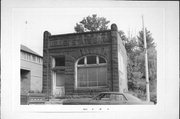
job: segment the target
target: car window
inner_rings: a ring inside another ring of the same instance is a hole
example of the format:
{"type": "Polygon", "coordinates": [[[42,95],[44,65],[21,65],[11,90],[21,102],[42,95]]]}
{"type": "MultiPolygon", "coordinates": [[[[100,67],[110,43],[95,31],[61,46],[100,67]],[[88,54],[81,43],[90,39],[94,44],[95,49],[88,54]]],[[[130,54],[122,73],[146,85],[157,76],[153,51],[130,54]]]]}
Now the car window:
{"type": "Polygon", "coordinates": [[[102,93],[104,94],[100,94],[93,99],[95,100],[106,100],[110,99],[110,94],[106,93],[102,93]]]}
{"type": "Polygon", "coordinates": [[[108,93],[102,93],[100,94],[94,98],[92,99],[94,100],[96,100],[109,101],[107,100],[112,101],[126,101],[127,100],[124,95],[120,94],[108,93]]]}
{"type": "Polygon", "coordinates": [[[110,94],[105,94],[101,97],[104,98],[110,98],[110,94]]]}
{"type": "Polygon", "coordinates": [[[100,99],[100,100],[105,101],[109,101],[110,99],[110,94],[104,94],[100,99]]]}
{"type": "Polygon", "coordinates": [[[125,101],[126,100],[124,96],[120,94],[111,94],[110,96],[110,100],[113,101],[125,101]]]}

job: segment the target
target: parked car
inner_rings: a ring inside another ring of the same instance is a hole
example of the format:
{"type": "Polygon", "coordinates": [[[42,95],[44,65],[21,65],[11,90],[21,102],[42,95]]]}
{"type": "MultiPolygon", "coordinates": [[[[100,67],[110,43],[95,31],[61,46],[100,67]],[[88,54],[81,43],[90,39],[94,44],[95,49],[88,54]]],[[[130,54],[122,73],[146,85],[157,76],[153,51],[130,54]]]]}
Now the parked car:
{"type": "Polygon", "coordinates": [[[104,92],[100,93],[96,96],[92,98],[84,98],[72,99],[68,99],[63,101],[63,105],[138,105],[138,104],[140,105],[153,104],[153,102],[147,102],[143,101],[136,97],[131,94],[127,93],[111,92],[104,92]]]}

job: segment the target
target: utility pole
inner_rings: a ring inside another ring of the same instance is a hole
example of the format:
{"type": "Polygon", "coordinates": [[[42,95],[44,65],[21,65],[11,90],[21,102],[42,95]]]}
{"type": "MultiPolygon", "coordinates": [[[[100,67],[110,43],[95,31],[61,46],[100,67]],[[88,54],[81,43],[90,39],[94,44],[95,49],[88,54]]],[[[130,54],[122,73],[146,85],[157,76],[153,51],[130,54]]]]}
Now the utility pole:
{"type": "Polygon", "coordinates": [[[142,14],[142,19],[143,31],[143,35],[144,43],[145,57],[145,65],[146,79],[146,101],[149,102],[150,102],[150,97],[149,84],[149,80],[148,67],[148,63],[147,50],[146,36],[146,33],[144,25],[144,19],[142,14]]]}

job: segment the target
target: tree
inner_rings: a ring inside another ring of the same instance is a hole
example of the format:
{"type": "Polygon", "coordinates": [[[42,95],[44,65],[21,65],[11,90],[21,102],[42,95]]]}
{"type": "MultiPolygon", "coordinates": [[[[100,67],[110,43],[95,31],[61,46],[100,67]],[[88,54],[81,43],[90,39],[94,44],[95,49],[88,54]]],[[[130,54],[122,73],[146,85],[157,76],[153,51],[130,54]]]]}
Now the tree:
{"type": "Polygon", "coordinates": [[[106,18],[102,17],[97,17],[97,15],[95,14],[91,15],[93,16],[88,16],[78,23],[76,23],[76,27],[75,25],[74,30],[78,33],[86,32],[89,31],[93,32],[94,31],[98,31],[107,30],[108,28],[108,26],[107,26],[110,21],[106,20],[106,18]]]}
{"type": "MultiPolygon", "coordinates": [[[[150,33],[151,32],[146,29],[148,28],[145,28],[146,36],[147,49],[152,48],[150,47],[155,47],[154,39],[152,38],[152,34],[150,33]]],[[[139,33],[139,36],[137,36],[139,43],[139,47],[142,51],[144,48],[144,39],[143,41],[144,37],[143,39],[143,33],[144,33],[142,29],[139,33]]]]}
{"type": "MultiPolygon", "coordinates": [[[[148,61],[149,75],[150,80],[156,79],[156,74],[157,68],[156,70],[157,64],[156,65],[157,61],[157,52],[155,48],[154,38],[153,40],[152,35],[147,29],[145,30],[146,34],[147,48],[148,57],[148,61]]],[[[138,45],[140,52],[139,56],[138,57],[138,61],[139,59],[142,64],[142,66],[141,66],[144,71],[144,47],[143,35],[143,31],[140,31],[139,34],[138,38],[137,36],[138,40],[138,45]]],[[[144,74],[145,76],[145,71],[144,74]]]]}
{"type": "MultiPolygon", "coordinates": [[[[127,70],[128,86],[129,91],[131,91],[135,93],[139,98],[144,99],[146,98],[145,94],[146,90],[145,70],[145,65],[144,50],[143,31],[140,31],[137,37],[132,37],[131,39],[123,38],[126,39],[125,46],[127,52],[128,60],[127,70]]],[[[150,87],[150,91],[151,99],[152,100],[156,101],[156,94],[157,70],[157,53],[155,45],[154,40],[152,37],[152,34],[146,28],[147,51],[148,53],[148,62],[150,87]]],[[[121,34],[122,36],[122,33],[121,34]]]]}
{"type": "Polygon", "coordinates": [[[120,38],[121,36],[122,41],[123,41],[127,42],[128,40],[128,39],[125,34],[121,29],[120,31],[118,31],[120,38]]]}
{"type": "MultiPolygon", "coordinates": [[[[150,88],[151,101],[157,102],[156,101],[156,89],[157,85],[156,87],[157,77],[157,53],[156,48],[153,37],[152,36],[151,32],[146,29],[145,28],[146,36],[147,47],[148,59],[148,68],[150,88]]],[[[145,83],[145,60],[144,55],[145,57],[144,52],[145,54],[144,49],[145,51],[144,47],[143,32],[143,31],[142,29],[139,33],[138,37],[137,35],[138,43],[138,47],[139,47],[138,49],[140,53],[139,54],[138,56],[137,54],[137,61],[135,61],[139,64],[140,68],[139,71],[143,74],[141,78],[143,83],[144,81],[145,83]]],[[[142,88],[145,84],[141,86],[142,88]]],[[[146,89],[143,90],[146,91],[146,89]]]]}

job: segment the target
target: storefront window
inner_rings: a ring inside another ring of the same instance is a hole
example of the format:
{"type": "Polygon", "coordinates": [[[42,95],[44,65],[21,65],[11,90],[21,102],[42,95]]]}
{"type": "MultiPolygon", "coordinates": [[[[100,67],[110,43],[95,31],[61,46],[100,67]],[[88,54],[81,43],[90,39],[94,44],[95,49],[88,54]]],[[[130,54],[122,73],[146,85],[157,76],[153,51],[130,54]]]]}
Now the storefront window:
{"type": "Polygon", "coordinates": [[[107,66],[105,58],[98,56],[95,55],[91,56],[86,56],[78,60],[77,65],[77,78],[76,83],[78,88],[86,88],[99,87],[106,86],[107,84],[107,66]]]}

